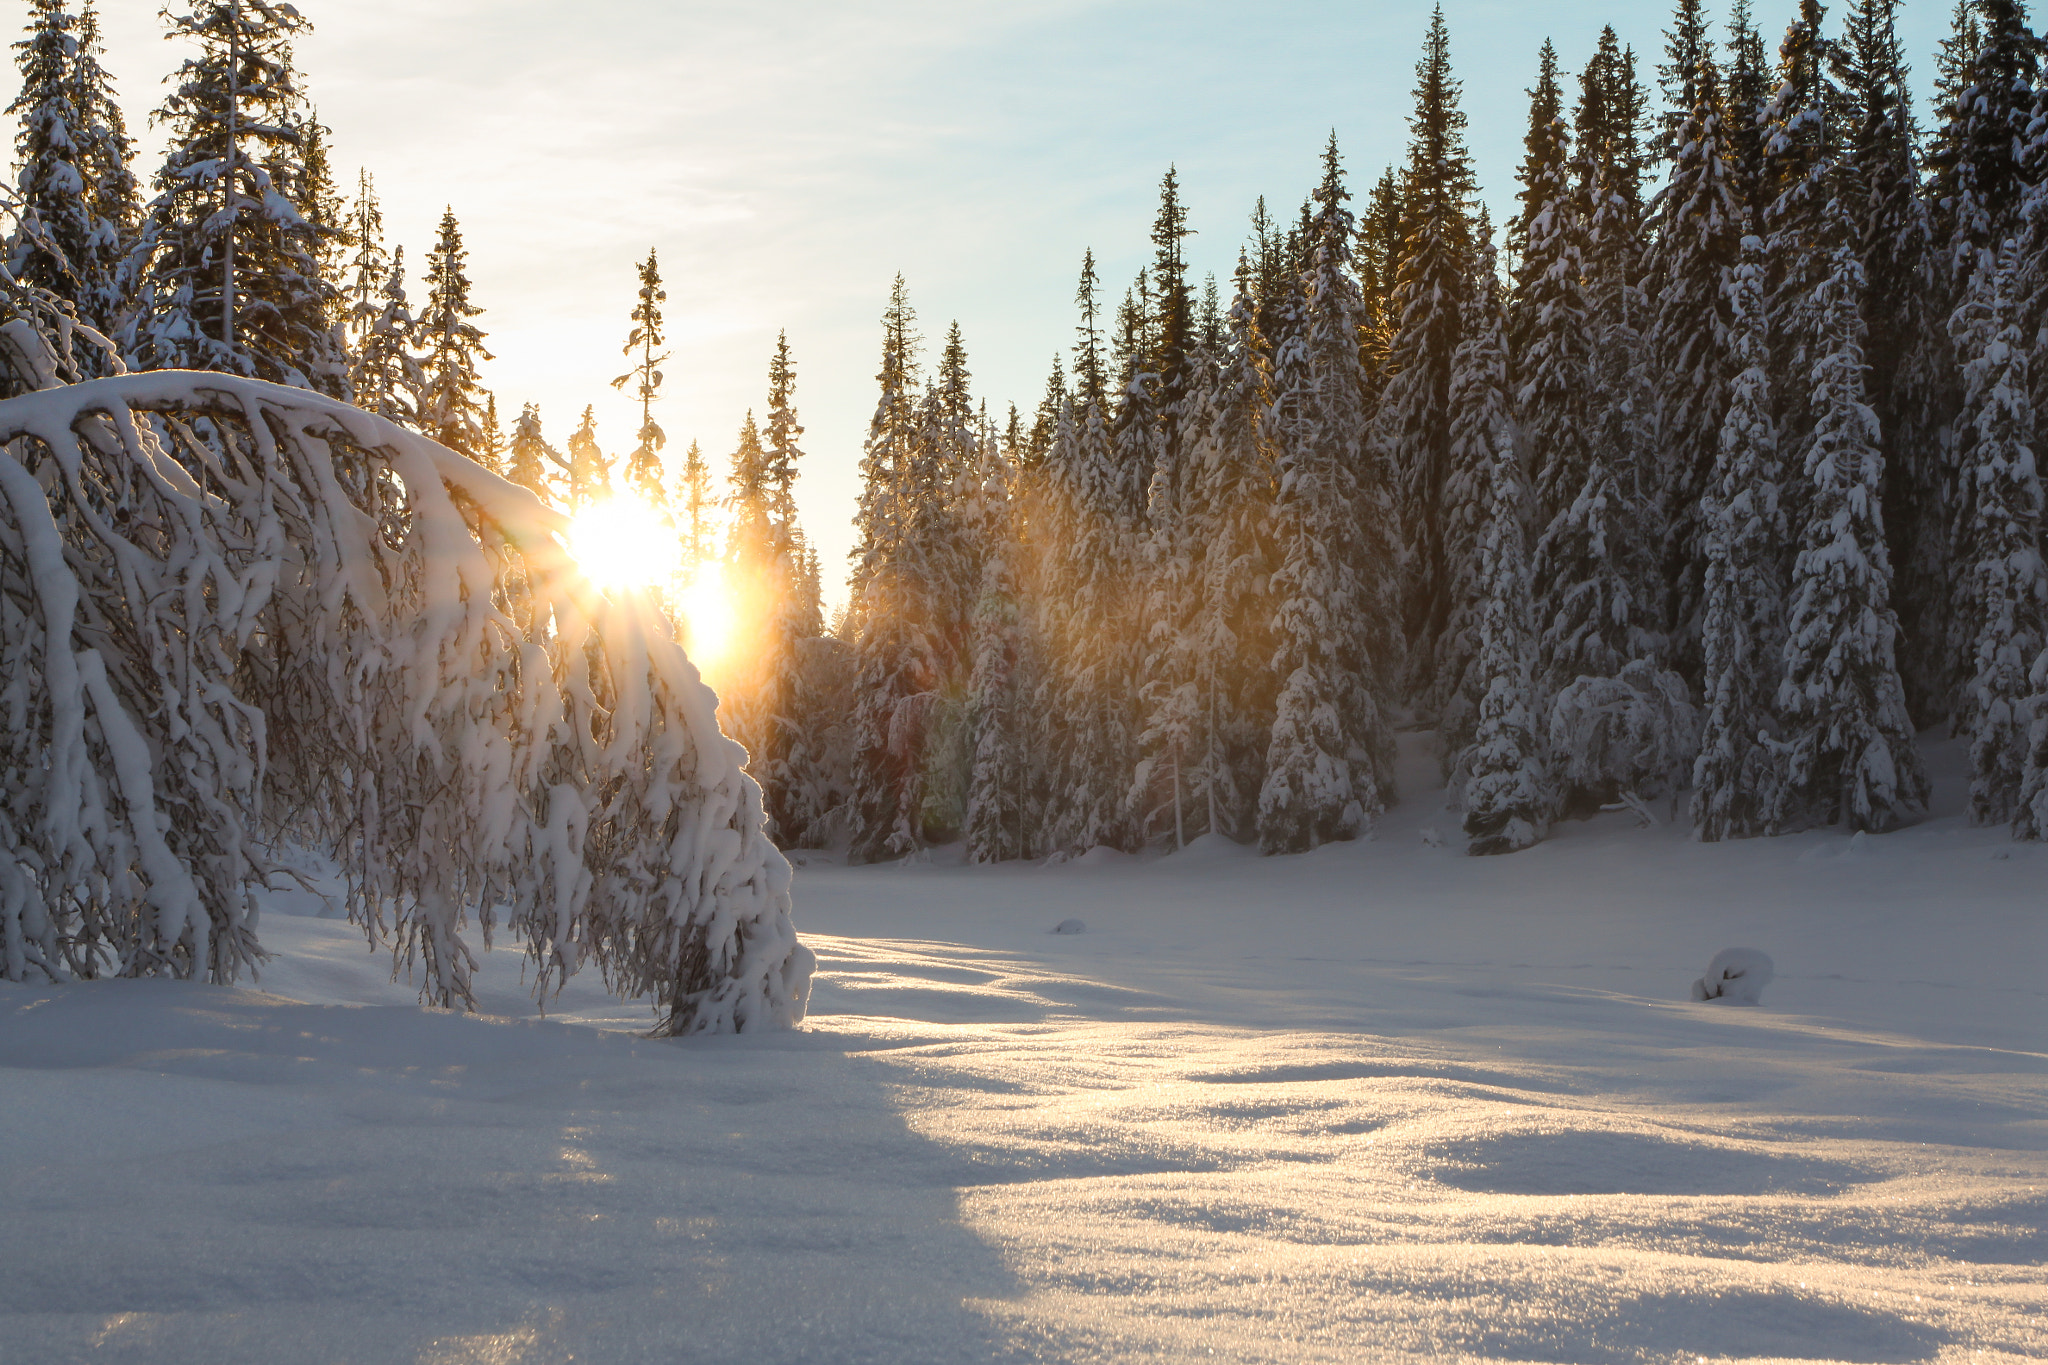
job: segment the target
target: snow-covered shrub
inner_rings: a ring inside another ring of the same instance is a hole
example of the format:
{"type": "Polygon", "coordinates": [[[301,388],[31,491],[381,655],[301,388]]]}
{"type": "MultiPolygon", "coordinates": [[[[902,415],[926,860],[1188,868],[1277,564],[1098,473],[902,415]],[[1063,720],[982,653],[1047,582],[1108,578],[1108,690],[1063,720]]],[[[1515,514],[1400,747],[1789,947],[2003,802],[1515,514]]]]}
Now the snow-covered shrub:
{"type": "Polygon", "coordinates": [[[1565,814],[1583,814],[1615,802],[1652,799],[1681,785],[1698,752],[1700,720],[1682,679],[1644,660],[1628,663],[1616,678],[1581,677],[1563,689],[1550,707],[1549,744],[1555,767],[1555,789],[1562,794],[1565,814]]]}
{"type": "Polygon", "coordinates": [[[0,403],[0,977],[169,974],[231,982],[260,962],[254,895],[270,871],[264,850],[288,839],[329,849],[348,873],[350,916],[423,970],[427,1000],[466,1005],[473,958],[461,926],[509,924],[535,960],[541,993],[592,961],[620,992],[653,995],[666,1033],[789,1025],[803,1016],[812,960],[790,925],[790,868],[765,837],[759,791],[715,723],[714,699],[645,595],[596,591],[561,548],[562,519],[530,494],[413,432],[308,392],[225,375],[164,370],[45,389],[0,403]]]}
{"type": "Polygon", "coordinates": [[[1693,982],[1691,994],[1694,1001],[1719,1000],[1729,1004],[1760,1005],[1762,989],[1774,978],[1774,964],[1767,954],[1752,948],[1730,948],[1716,954],[1703,977],[1693,982]]]}

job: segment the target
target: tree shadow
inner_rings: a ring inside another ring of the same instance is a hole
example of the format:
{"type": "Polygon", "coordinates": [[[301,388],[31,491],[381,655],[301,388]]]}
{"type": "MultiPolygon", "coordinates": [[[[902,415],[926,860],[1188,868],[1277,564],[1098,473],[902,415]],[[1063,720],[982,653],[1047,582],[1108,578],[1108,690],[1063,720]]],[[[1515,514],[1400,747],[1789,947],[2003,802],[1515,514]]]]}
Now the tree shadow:
{"type": "Polygon", "coordinates": [[[212,1365],[348,1362],[787,1361],[961,1362],[1042,1359],[1045,1346],[975,1306],[1023,1292],[999,1257],[962,1224],[954,1185],[958,1162],[908,1127],[858,1040],[808,1033],[660,1042],[563,1024],[482,1019],[414,1009],[310,1006],[249,992],[149,981],[0,992],[0,1195],[11,1216],[0,1235],[0,1333],[11,1365],[83,1359],[212,1365]]]}

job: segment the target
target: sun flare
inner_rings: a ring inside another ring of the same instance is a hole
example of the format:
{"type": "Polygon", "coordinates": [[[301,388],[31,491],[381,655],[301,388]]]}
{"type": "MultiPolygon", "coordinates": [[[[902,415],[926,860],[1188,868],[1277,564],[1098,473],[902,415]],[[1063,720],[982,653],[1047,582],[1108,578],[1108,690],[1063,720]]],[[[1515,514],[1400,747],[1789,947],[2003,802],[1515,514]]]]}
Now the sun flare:
{"type": "Polygon", "coordinates": [[[603,587],[653,587],[667,583],[677,572],[679,547],[675,533],[652,509],[641,503],[615,498],[591,505],[574,516],[568,538],[568,548],[590,579],[603,587]]]}
{"type": "Polygon", "coordinates": [[[736,617],[732,596],[725,582],[720,564],[714,560],[699,565],[693,578],[679,593],[677,608],[684,647],[700,667],[716,662],[723,658],[732,642],[736,617]]]}

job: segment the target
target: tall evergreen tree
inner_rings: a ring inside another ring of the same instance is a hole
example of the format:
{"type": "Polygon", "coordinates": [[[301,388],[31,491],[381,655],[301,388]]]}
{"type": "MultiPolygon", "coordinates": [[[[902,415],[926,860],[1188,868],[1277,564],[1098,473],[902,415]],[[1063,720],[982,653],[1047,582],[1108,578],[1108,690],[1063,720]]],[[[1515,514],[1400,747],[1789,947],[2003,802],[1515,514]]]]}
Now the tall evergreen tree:
{"type": "Polygon", "coordinates": [[[1189,745],[1183,766],[1185,799],[1201,830],[1244,840],[1252,834],[1263,773],[1268,724],[1274,703],[1267,664],[1272,648],[1268,599],[1262,589],[1270,574],[1274,472],[1262,425],[1271,400],[1269,350],[1258,328],[1251,265],[1241,253],[1229,314],[1227,355],[1214,380],[1214,398],[1185,512],[1188,538],[1202,547],[1193,621],[1189,625],[1189,745]]]}
{"type": "Polygon", "coordinates": [[[643,410],[635,448],[626,459],[626,478],[641,499],[658,507],[665,502],[661,453],[666,436],[651,415],[664,377],[660,366],[667,361],[661,306],[666,300],[655,251],[651,249],[648,259],[637,267],[640,285],[631,317],[632,329],[621,353],[634,361],[632,369],[612,381],[613,388],[623,388],[630,380],[634,385],[634,395],[643,410]]]}
{"type": "Polygon", "coordinates": [[[422,365],[427,381],[421,397],[421,421],[424,432],[451,449],[475,458],[481,447],[484,395],[477,364],[493,358],[483,345],[485,334],[472,321],[485,310],[470,301],[471,283],[464,272],[467,255],[453,208],[444,210],[426,276],[427,306],[419,321],[418,335],[424,349],[422,365]]]}
{"type": "MultiPolygon", "coordinates": [[[[1754,221],[1760,224],[1770,270],[1770,305],[1776,320],[1772,335],[1777,373],[1809,373],[1824,342],[1820,321],[1807,306],[1827,270],[1843,223],[1836,194],[1842,100],[1831,79],[1832,46],[1822,36],[1823,7],[1818,0],[1802,0],[1780,46],[1776,89],[1762,111],[1763,163],[1756,176],[1754,221]]],[[[1781,432],[1793,448],[1802,448],[1813,421],[1802,386],[1779,394],[1781,432]]],[[[1797,498],[1790,507],[1795,525],[1801,517],[1797,498]]]]}
{"type": "Polygon", "coordinates": [[[524,405],[510,441],[505,462],[505,474],[510,481],[534,493],[545,501],[553,501],[553,475],[567,460],[547,443],[543,434],[540,413],[537,404],[524,405]]]}
{"type": "Polygon", "coordinates": [[[365,168],[359,172],[358,194],[349,214],[348,235],[354,249],[345,291],[346,335],[352,352],[359,360],[362,343],[383,313],[383,293],[391,276],[392,262],[384,243],[384,221],[373,178],[365,168]]]}
{"type": "Polygon", "coordinates": [[[1887,528],[1901,628],[1899,663],[1913,715],[1924,724],[1935,720],[1946,706],[1950,668],[1946,652],[1948,478],[1944,439],[1953,358],[1940,308],[1932,216],[1922,195],[1907,67],[1896,27],[1897,0],[1853,0],[1835,59],[1842,96],[1842,150],[1836,192],[1867,282],[1863,305],[1868,337],[1869,388],[1885,456],[1887,528]]]}
{"type": "Polygon", "coordinates": [[[1641,144],[1648,97],[1638,81],[1633,50],[1623,47],[1611,25],[1603,27],[1594,54],[1580,76],[1580,97],[1574,111],[1574,139],[1577,145],[1576,175],[1589,222],[1605,213],[1613,213],[1633,231],[1641,224],[1643,212],[1642,181],[1647,157],[1641,144]],[[1603,204],[1609,198],[1616,201],[1611,209],[1603,204]]]}
{"type": "Polygon", "coordinates": [[[1463,329],[1462,310],[1471,274],[1473,171],[1463,135],[1467,119],[1457,104],[1461,85],[1451,74],[1448,36],[1440,4],[1434,11],[1417,75],[1416,110],[1410,120],[1410,158],[1403,186],[1403,236],[1394,297],[1398,320],[1390,345],[1390,377],[1378,419],[1377,438],[1398,473],[1400,522],[1406,532],[1409,576],[1403,612],[1415,679],[1425,682],[1435,674],[1438,638],[1449,616],[1443,497],[1448,470],[1450,369],[1463,329]]]}
{"type": "Polygon", "coordinates": [[[1570,133],[1564,118],[1563,96],[1554,46],[1547,38],[1539,52],[1537,84],[1530,93],[1530,113],[1523,161],[1517,172],[1519,209],[1506,231],[1507,253],[1513,264],[1514,288],[1507,340],[1512,351],[1519,354],[1526,346],[1529,283],[1546,273],[1546,267],[1531,262],[1530,234],[1553,204],[1570,200],[1570,133]]]}
{"type": "Polygon", "coordinates": [[[1826,344],[1812,371],[1815,428],[1804,453],[1809,505],[1792,581],[1779,707],[1785,723],[1786,769],[1771,823],[1780,827],[1844,823],[1856,831],[1884,831],[1924,809],[1927,792],[1895,663],[1896,619],[1890,605],[1890,570],[1881,511],[1881,456],[1874,419],[1864,397],[1860,265],[1848,247],[1839,247],[1814,305],[1826,344]]]}
{"type": "MultiPolygon", "coordinates": [[[[1492,245],[1482,240],[1465,337],[1456,355],[1452,386],[1452,458],[1455,477],[1466,490],[1460,501],[1470,525],[1459,532],[1471,548],[1454,561],[1452,618],[1440,659],[1441,710],[1438,731],[1440,761],[1447,779],[1460,788],[1482,705],[1496,679],[1489,669],[1519,667],[1532,683],[1535,637],[1531,628],[1529,570],[1519,521],[1528,515],[1508,367],[1506,325],[1492,245]],[[1497,612],[1490,596],[1503,586],[1502,574],[1518,579],[1520,596],[1506,617],[1497,612]],[[1511,545],[1493,521],[1502,513],[1518,519],[1511,545]],[[1499,489],[1503,459],[1512,467],[1512,488],[1499,489]]],[[[1539,244],[1548,232],[1548,215],[1538,211],[1531,226],[1539,244]]],[[[1566,196],[1561,164],[1552,178],[1566,196]]],[[[1524,694],[1522,703],[1534,707],[1538,698],[1524,694]]]]}
{"type": "Polygon", "coordinates": [[[1150,277],[1152,287],[1151,356],[1147,368],[1156,378],[1156,401],[1160,427],[1159,460],[1178,465],[1183,455],[1179,426],[1181,409],[1188,395],[1196,341],[1195,297],[1189,283],[1182,243],[1194,231],[1187,227],[1187,210],[1180,197],[1176,169],[1170,165],[1160,185],[1160,205],[1152,232],[1155,255],[1150,277]]]}
{"type": "Polygon", "coordinates": [[[1470,720],[1439,740],[1461,745],[1461,756],[1451,765],[1462,780],[1463,826],[1473,855],[1509,853],[1531,846],[1543,835],[1551,805],[1541,741],[1540,695],[1534,679],[1535,639],[1530,618],[1531,586],[1522,529],[1527,497],[1510,411],[1504,328],[1490,249],[1485,251],[1467,339],[1459,350],[1453,392],[1455,408],[1454,447],[1467,452],[1479,475],[1485,509],[1468,597],[1476,604],[1475,646],[1464,685],[1470,720]]]}
{"type": "Polygon", "coordinates": [[[910,853],[923,844],[926,736],[936,691],[952,666],[934,619],[933,566],[925,557],[921,522],[934,513],[930,462],[918,408],[915,315],[899,275],[884,317],[880,391],[862,462],[863,485],[857,517],[859,541],[854,552],[852,626],[856,666],[855,759],[850,858],[861,863],[910,853]]]}
{"type": "Polygon", "coordinates": [[[1788,532],[1781,496],[1785,473],[1782,446],[1774,419],[1763,243],[1754,236],[1745,239],[1744,256],[1731,278],[1733,363],[1739,367],[1721,432],[1713,482],[1702,508],[1706,560],[1705,605],[1702,630],[1704,725],[1693,776],[1695,837],[1706,842],[1769,833],[1771,815],[1778,807],[1778,765],[1771,744],[1784,643],[1783,584],[1788,532]]]}
{"type": "Polygon", "coordinates": [[[7,245],[7,269],[21,283],[44,290],[71,306],[79,320],[104,332],[113,331],[123,301],[118,269],[125,247],[123,223],[109,216],[95,178],[94,92],[79,79],[88,41],[66,0],[33,0],[28,38],[14,44],[24,84],[7,111],[21,120],[14,146],[20,163],[18,228],[7,245]]]}
{"type": "Polygon", "coordinates": [[[419,327],[409,308],[404,285],[404,253],[401,247],[391,260],[372,304],[374,311],[363,323],[350,376],[350,390],[356,405],[407,427],[421,428],[421,407],[427,378],[415,355],[419,327]]]}
{"type": "Polygon", "coordinates": [[[1999,253],[1983,252],[1968,296],[1950,324],[1964,369],[1965,402],[1959,428],[1959,460],[1966,520],[1955,529],[1956,590],[1953,608],[1957,646],[1968,671],[1954,709],[1957,729],[1971,738],[1972,774],[1970,808],[1973,824],[2008,824],[2018,809],[2031,720],[2029,669],[2048,641],[2048,574],[2041,557],[2042,487],[2030,441],[2034,426],[2029,369],[2031,352],[2017,322],[2014,246],[1999,253]]]}
{"type": "MultiPolygon", "coordinates": [[[[139,189],[133,167],[133,146],[111,76],[102,65],[104,47],[95,0],[86,0],[80,12],[77,44],[72,66],[72,104],[80,118],[77,167],[83,176],[85,191],[99,219],[113,226],[120,251],[132,243],[141,214],[139,189]]],[[[108,313],[108,322],[115,321],[116,313],[108,313]]]]}
{"type": "MultiPolygon", "coordinates": [[[[1666,61],[1657,68],[1665,99],[1665,109],[1658,122],[1661,134],[1658,151],[1661,160],[1676,161],[1688,141],[1685,124],[1707,95],[1706,73],[1713,70],[1718,78],[1718,65],[1701,0],[1676,0],[1671,28],[1664,33],[1666,61]]],[[[1719,88],[1714,89],[1715,102],[1719,104],[1719,88]]]]}
{"type": "Polygon", "coordinates": [[[1680,663],[1696,661],[1698,617],[1703,601],[1704,560],[1698,509],[1712,471],[1728,397],[1726,271],[1736,263],[1744,215],[1735,197],[1718,72],[1708,55],[1691,83],[1698,97],[1677,134],[1677,153],[1667,182],[1651,209],[1656,242],[1649,258],[1648,286],[1655,303],[1644,345],[1656,374],[1657,445],[1661,450],[1660,507],[1670,599],[1665,613],[1680,663]]]}
{"type": "Polygon", "coordinates": [[[279,173],[280,184],[312,231],[311,250],[320,276],[329,288],[325,292],[327,315],[330,326],[347,324],[348,248],[352,243],[350,206],[337,185],[326,142],[331,130],[319,120],[317,108],[295,117],[302,155],[279,173]]]}
{"type": "Polygon", "coordinates": [[[1364,833],[1393,800],[1393,739],[1381,704],[1398,648],[1393,587],[1378,575],[1392,557],[1390,484],[1366,444],[1363,377],[1355,338],[1363,309],[1349,268],[1353,225],[1333,137],[1304,240],[1311,255],[1295,299],[1280,311],[1269,428],[1277,475],[1272,586],[1274,655],[1269,669],[1279,685],[1258,808],[1259,844],[1268,853],[1299,851],[1364,833]]]}
{"type": "MultiPolygon", "coordinates": [[[[594,405],[587,405],[577,428],[568,439],[568,500],[571,510],[579,510],[612,495],[610,462],[601,450],[595,432],[594,405]]],[[[686,534],[684,559],[693,569],[711,556],[708,528],[710,499],[707,468],[693,441],[691,464],[686,464],[686,486],[694,496],[689,504],[692,515],[686,534]]]]}
{"type": "Polygon", "coordinates": [[[2042,44],[2029,28],[2026,7],[2020,0],[1972,0],[1957,12],[1957,31],[1951,38],[1941,84],[1947,97],[1937,111],[1942,124],[1927,156],[1939,226],[1953,254],[1949,276],[1959,294],[1976,267],[1979,251],[1996,248],[2015,232],[2030,176],[2025,160],[2040,74],[2042,44]]]}
{"type": "MultiPolygon", "coordinates": [[[[710,472],[698,442],[693,439],[685,454],[673,503],[682,559],[692,574],[715,557],[715,499],[711,491],[710,472]]],[[[599,497],[609,492],[609,464],[596,445],[592,408],[586,408],[580,428],[569,440],[572,497],[599,497]]]]}
{"type": "Polygon", "coordinates": [[[332,324],[336,293],[321,268],[321,233],[290,197],[303,180],[304,127],[302,98],[292,66],[291,40],[308,27],[294,8],[269,0],[207,0],[185,15],[166,11],[171,36],[190,40],[199,50],[182,64],[158,118],[170,127],[170,147],[128,267],[138,281],[134,312],[124,331],[123,342],[136,368],[196,368],[240,373],[340,395],[346,383],[347,360],[332,324]]]}
{"type": "Polygon", "coordinates": [[[1122,847],[1131,842],[1128,790],[1137,760],[1137,718],[1132,706],[1133,580],[1131,557],[1135,533],[1127,489],[1109,428],[1096,308],[1096,281],[1091,253],[1085,258],[1076,300],[1081,313],[1074,363],[1075,391],[1061,415],[1047,461],[1047,487],[1042,510],[1040,635],[1048,663],[1040,686],[1043,751],[1047,754],[1045,785],[1045,840],[1056,852],[1080,852],[1096,846],[1122,847]]]}
{"type": "Polygon", "coordinates": [[[1021,553],[1009,490],[1014,468],[994,440],[981,442],[978,461],[969,481],[965,528],[980,569],[978,592],[971,614],[970,669],[968,684],[969,730],[973,742],[964,831],[970,861],[986,863],[1031,857],[1030,799],[1032,780],[1025,692],[1027,642],[1017,570],[1021,553]]]}

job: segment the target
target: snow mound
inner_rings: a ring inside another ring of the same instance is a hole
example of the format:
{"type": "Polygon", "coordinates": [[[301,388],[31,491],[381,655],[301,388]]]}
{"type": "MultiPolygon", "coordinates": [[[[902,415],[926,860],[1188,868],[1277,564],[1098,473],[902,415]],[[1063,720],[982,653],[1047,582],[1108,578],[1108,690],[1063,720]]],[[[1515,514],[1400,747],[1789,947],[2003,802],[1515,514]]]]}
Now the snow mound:
{"type": "Polygon", "coordinates": [[[1241,844],[1220,833],[1206,833],[1189,841],[1181,848],[1170,855],[1180,865],[1252,856],[1256,856],[1256,850],[1241,844]]]}
{"type": "Polygon", "coordinates": [[[1762,989],[1775,977],[1772,958],[1758,949],[1737,947],[1723,950],[1715,955],[1703,977],[1693,983],[1692,997],[1695,1001],[1720,1000],[1733,1004],[1760,1005],[1762,989]]]}
{"type": "Polygon", "coordinates": [[[1051,932],[1062,935],[1076,935],[1086,932],[1086,924],[1078,918],[1068,918],[1057,925],[1051,932]]]}
{"type": "Polygon", "coordinates": [[[1133,861],[1132,855],[1105,845],[1098,845],[1087,850],[1072,861],[1077,865],[1088,867],[1113,866],[1133,861]]]}

